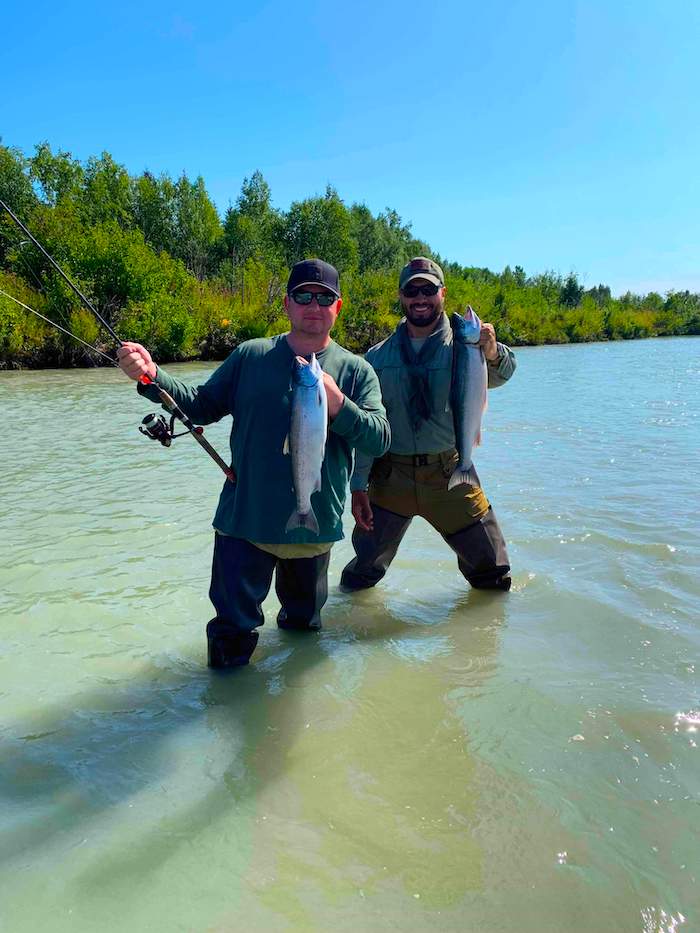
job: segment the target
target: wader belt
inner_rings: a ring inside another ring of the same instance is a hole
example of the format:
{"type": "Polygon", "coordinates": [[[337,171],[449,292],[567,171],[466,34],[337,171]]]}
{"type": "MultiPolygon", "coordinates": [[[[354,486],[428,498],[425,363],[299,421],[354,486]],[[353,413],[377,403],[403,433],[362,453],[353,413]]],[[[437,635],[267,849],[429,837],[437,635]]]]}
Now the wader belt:
{"type": "Polygon", "coordinates": [[[433,454],[408,454],[408,455],[389,453],[385,455],[386,459],[392,462],[409,464],[415,467],[425,466],[440,462],[444,463],[450,461],[454,456],[456,452],[454,448],[442,452],[433,454]]]}

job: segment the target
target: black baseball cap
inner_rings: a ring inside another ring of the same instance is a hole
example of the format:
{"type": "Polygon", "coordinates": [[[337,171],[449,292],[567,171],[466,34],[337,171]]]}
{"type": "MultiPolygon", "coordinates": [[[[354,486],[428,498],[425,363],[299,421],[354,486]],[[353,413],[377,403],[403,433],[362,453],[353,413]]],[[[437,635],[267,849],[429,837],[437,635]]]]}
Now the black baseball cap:
{"type": "Polygon", "coordinates": [[[291,294],[295,290],[307,285],[321,285],[340,298],[339,281],[339,273],[331,264],[319,259],[309,259],[296,263],[291,269],[287,284],[287,294],[291,294]]]}

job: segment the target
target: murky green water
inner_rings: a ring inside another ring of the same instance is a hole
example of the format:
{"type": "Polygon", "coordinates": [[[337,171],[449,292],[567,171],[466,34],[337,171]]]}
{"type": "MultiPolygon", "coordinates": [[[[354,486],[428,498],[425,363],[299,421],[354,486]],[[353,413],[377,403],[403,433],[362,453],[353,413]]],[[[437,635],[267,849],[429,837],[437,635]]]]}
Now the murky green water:
{"type": "MultiPolygon", "coordinates": [[[[206,670],[203,627],[212,614],[207,597],[213,511],[220,484],[218,470],[188,437],[167,451],[139,436],[135,427],[150,407],[116,371],[0,373],[3,429],[0,516],[0,929],[63,931],[399,930],[404,931],[660,931],[700,929],[700,833],[699,560],[700,341],[674,340],[520,350],[520,369],[510,386],[491,394],[485,442],[476,462],[510,544],[515,586],[507,597],[467,591],[443,542],[425,524],[415,521],[384,584],[352,598],[336,591],[339,571],[351,554],[346,541],[334,549],[331,593],[320,636],[292,636],[274,628],[274,595],[253,665],[228,677],[206,670]]],[[[200,380],[211,366],[171,367],[188,380],[200,380]]],[[[228,429],[218,424],[206,434],[223,452],[228,429]]]]}

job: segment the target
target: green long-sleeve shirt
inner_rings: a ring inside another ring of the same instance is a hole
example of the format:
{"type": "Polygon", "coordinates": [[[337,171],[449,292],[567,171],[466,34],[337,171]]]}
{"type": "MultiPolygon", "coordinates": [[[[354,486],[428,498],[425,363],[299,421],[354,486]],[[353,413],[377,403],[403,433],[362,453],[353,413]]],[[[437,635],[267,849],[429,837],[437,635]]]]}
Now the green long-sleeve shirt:
{"type": "MultiPolygon", "coordinates": [[[[339,413],[330,423],[320,491],[313,494],[312,502],[321,532],[318,536],[304,528],[285,533],[285,526],[295,506],[290,457],[283,453],[284,440],[289,432],[292,390],[291,379],[294,355],[284,335],[247,341],[234,350],[205,383],[197,387],[186,386],[158,368],[157,381],[196,424],[210,424],[229,414],[233,416],[230,444],[236,483],[225,480],[213,524],[220,532],[255,542],[282,544],[333,542],[343,537],[341,521],[354,448],[372,458],[382,455],[389,446],[390,434],[377,377],[370,364],[333,342],[316,356],[323,370],[333,377],[346,398],[339,413]]],[[[157,387],[138,384],[138,391],[153,401],[159,401],[157,387]]]]}
{"type": "MultiPolygon", "coordinates": [[[[407,401],[410,396],[408,372],[402,360],[397,332],[369,349],[364,357],[377,373],[381,384],[382,396],[391,427],[391,452],[398,454],[427,454],[443,452],[455,446],[453,417],[450,401],[452,362],[452,328],[448,326],[443,328],[438,327],[426,340],[438,340],[443,344],[427,363],[432,404],[432,416],[415,431],[407,401]]],[[[493,388],[501,385],[511,378],[516,367],[515,357],[511,349],[498,342],[498,359],[488,363],[488,387],[493,388]]],[[[350,485],[352,490],[367,490],[370,471],[375,457],[362,451],[357,454],[350,485]]]]}

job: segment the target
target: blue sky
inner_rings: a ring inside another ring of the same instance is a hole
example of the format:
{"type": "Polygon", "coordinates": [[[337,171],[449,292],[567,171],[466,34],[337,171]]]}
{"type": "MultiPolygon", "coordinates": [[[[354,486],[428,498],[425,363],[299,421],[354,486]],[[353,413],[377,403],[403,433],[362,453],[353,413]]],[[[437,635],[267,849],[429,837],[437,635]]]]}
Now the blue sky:
{"type": "Polygon", "coordinates": [[[344,6],[313,1],[192,4],[126,1],[118,8],[80,2],[18,4],[15,0],[2,14],[5,87],[0,106],[2,143],[30,152],[43,139],[83,160],[106,149],[133,174],[144,170],[201,176],[222,213],[237,198],[243,178],[260,168],[271,187],[274,205],[283,208],[332,184],[347,203],[365,202],[375,213],[390,205],[440,254],[461,263],[498,269],[519,264],[528,272],[575,271],[588,287],[607,282],[615,292],[700,288],[700,5],[694,0],[637,0],[444,2],[423,5],[361,0],[344,6]]]}

